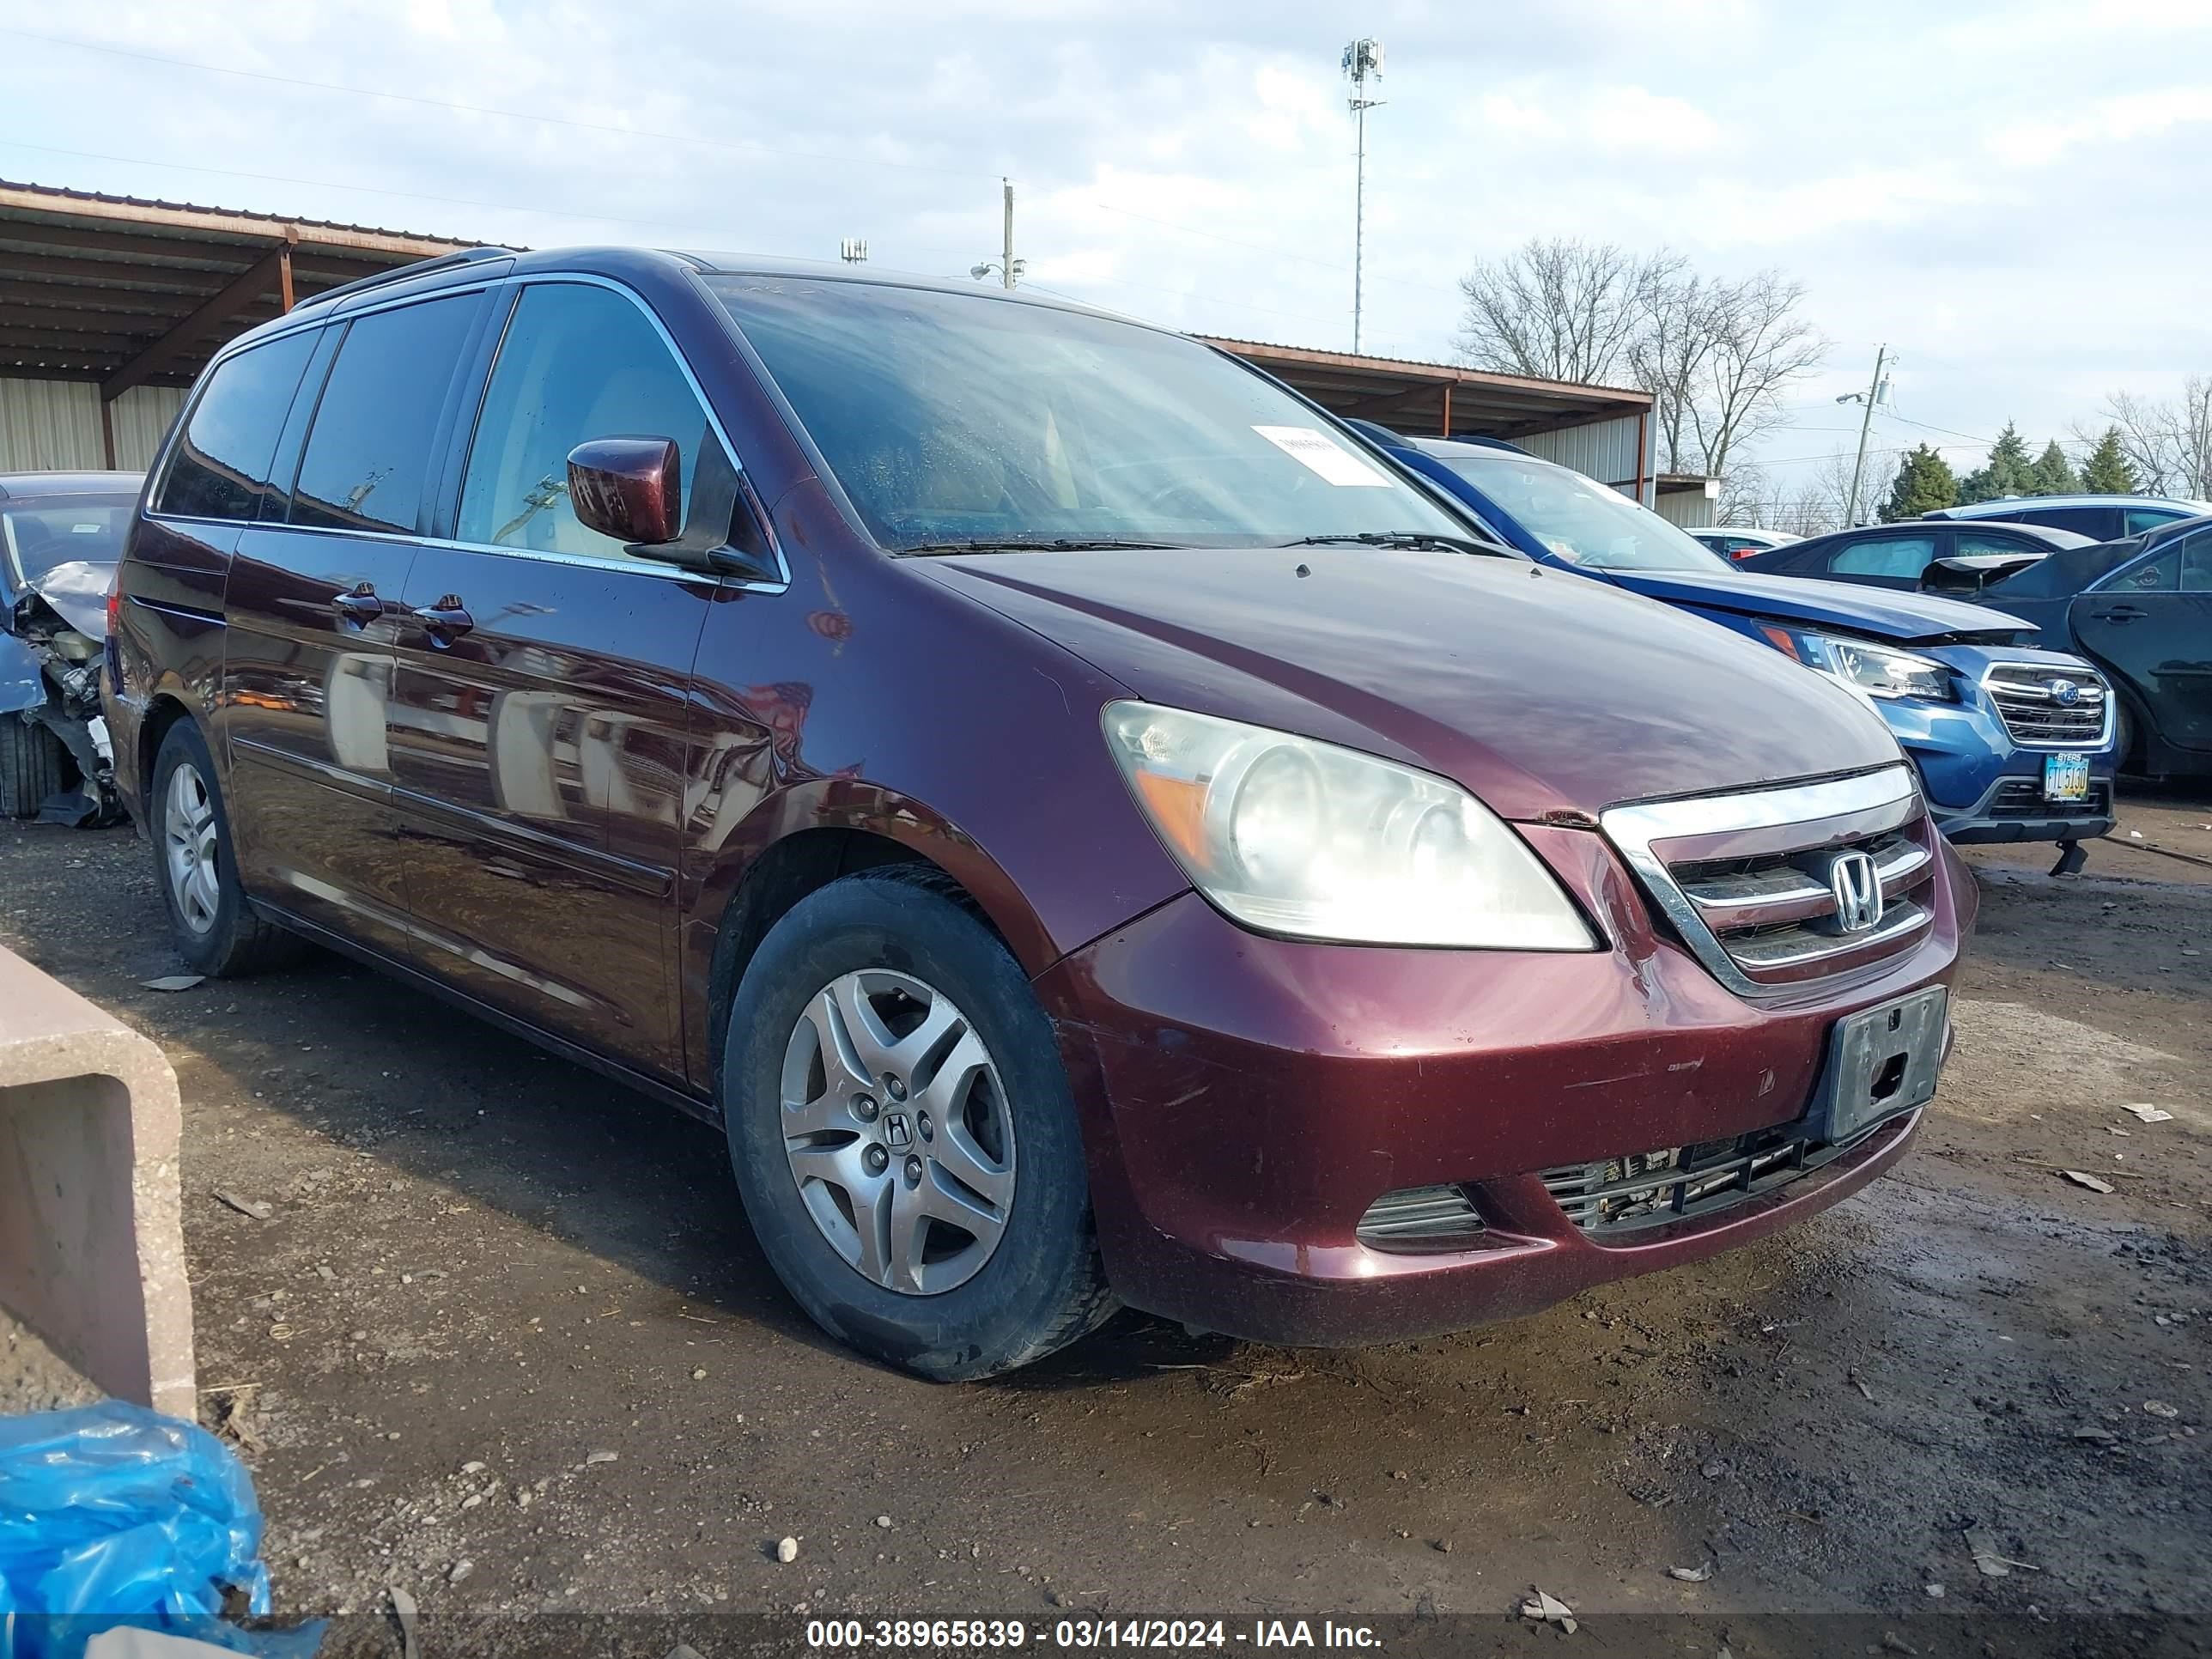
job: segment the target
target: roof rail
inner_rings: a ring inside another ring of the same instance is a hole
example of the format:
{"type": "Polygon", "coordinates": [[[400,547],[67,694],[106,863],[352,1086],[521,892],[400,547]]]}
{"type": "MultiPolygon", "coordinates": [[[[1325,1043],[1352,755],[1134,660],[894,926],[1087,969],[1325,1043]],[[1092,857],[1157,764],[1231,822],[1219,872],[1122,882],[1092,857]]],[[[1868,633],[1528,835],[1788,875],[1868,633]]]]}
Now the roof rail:
{"type": "Polygon", "coordinates": [[[303,306],[320,303],[429,272],[496,258],[513,258],[517,250],[502,246],[482,246],[431,258],[412,262],[314,294],[301,302],[303,306]]]}

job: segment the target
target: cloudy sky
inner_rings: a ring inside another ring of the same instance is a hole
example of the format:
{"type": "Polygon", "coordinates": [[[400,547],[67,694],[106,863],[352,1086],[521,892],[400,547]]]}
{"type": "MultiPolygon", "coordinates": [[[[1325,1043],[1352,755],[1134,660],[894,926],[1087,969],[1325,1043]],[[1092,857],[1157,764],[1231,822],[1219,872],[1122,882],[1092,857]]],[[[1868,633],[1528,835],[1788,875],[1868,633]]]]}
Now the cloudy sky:
{"type": "Polygon", "coordinates": [[[1866,380],[1877,341],[1899,356],[1878,450],[1934,441],[1966,464],[2008,417],[2038,443],[2088,417],[2114,388],[2161,393],[2212,366],[2212,234],[2202,209],[2212,164],[2212,0],[1857,0],[1845,7],[1750,0],[1387,0],[1167,5],[1157,0],[215,0],[195,5],[0,0],[0,177],[532,245],[630,240],[821,258],[861,235],[876,265],[954,275],[998,252],[1001,175],[1018,189],[1018,248],[1036,285],[1198,331],[1344,349],[1351,337],[1352,137],[1337,56],[1355,34],[1384,40],[1387,105],[1370,118],[1365,348],[1397,356],[1448,358],[1468,264],[1537,235],[1671,246],[1716,273],[1778,266],[1801,279],[1832,352],[1763,454],[1784,475],[1853,443],[1856,415],[1832,397],[1866,380]]]}

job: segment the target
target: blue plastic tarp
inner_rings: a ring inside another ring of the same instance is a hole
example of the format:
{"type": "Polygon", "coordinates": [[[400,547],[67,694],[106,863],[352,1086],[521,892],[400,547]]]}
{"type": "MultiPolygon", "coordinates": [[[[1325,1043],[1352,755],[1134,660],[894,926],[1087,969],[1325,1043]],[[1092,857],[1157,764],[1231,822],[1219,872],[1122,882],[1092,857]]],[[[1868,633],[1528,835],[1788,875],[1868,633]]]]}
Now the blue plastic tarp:
{"type": "Polygon", "coordinates": [[[121,1401],[0,1419],[0,1659],[75,1659],[90,1636],[121,1623],[141,1624],[246,1651],[310,1653],[320,1632],[297,1632],[273,1639],[222,1622],[225,1607],[265,1618],[270,1610],[270,1584],[258,1555],[263,1522],[249,1476],[235,1457],[212,1436],[193,1425],[121,1401]]]}

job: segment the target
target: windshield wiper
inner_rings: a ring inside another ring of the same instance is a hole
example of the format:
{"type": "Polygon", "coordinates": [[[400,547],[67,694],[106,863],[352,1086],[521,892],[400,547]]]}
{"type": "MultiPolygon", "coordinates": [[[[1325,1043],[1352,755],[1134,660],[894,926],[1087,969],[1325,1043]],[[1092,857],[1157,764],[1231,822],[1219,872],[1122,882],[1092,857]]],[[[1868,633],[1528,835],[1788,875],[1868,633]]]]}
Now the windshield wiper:
{"type": "Polygon", "coordinates": [[[1355,544],[1399,549],[1433,549],[1478,555],[1516,556],[1515,550],[1501,544],[1476,538],[1411,531],[1352,532],[1316,535],[1297,538],[1284,546],[1355,544]]]}
{"type": "Polygon", "coordinates": [[[1164,550],[1177,544],[1140,540],[1108,538],[1061,538],[1035,539],[985,538],[915,544],[897,550],[901,555],[933,555],[1035,550],[1071,551],[1119,549],[1164,550]]]}

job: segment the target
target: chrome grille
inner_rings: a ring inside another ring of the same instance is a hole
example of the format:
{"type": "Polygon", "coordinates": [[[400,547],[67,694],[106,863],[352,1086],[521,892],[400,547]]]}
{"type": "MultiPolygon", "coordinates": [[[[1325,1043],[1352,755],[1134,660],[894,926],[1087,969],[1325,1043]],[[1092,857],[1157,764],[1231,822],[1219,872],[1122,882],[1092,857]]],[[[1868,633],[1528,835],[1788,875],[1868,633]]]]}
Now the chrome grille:
{"type": "Polygon", "coordinates": [[[1998,664],[1986,671],[1982,683],[2014,743],[2042,748],[2101,748],[2111,739],[2109,689],[2100,677],[2087,665],[2057,667],[2029,664],[1998,664]]]}
{"type": "Polygon", "coordinates": [[[1437,1185],[1395,1190],[1376,1200],[1362,1217],[1355,1233],[1361,1243],[1373,1249],[1397,1252],[1435,1251],[1468,1248],[1480,1242],[1486,1227],[1464,1188],[1455,1185],[1437,1185]]]}
{"type": "Polygon", "coordinates": [[[1681,939],[1723,983],[1745,994],[1771,994],[1881,965],[1913,946],[1929,927],[1938,863],[1933,831],[1910,769],[1898,766],[1850,778],[1769,790],[1613,809],[1602,816],[1603,825],[1681,939]],[[1883,901],[1875,926],[1853,930],[1839,914],[1835,866],[1852,853],[1869,858],[1883,901]]]}

